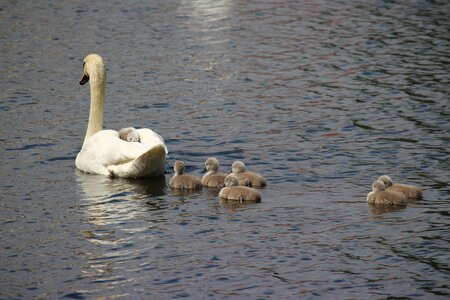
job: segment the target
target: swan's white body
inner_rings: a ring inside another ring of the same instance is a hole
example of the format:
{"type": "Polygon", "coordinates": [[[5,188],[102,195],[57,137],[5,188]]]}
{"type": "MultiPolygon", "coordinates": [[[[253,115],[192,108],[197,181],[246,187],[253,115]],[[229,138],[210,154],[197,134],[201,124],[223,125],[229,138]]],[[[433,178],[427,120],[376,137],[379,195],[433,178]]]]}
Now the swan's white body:
{"type": "Polygon", "coordinates": [[[125,141],[119,138],[119,132],[112,130],[102,130],[103,124],[103,108],[105,89],[105,70],[102,59],[99,55],[91,54],[86,57],[84,61],[84,75],[79,84],[83,84],[90,80],[91,98],[91,103],[88,126],[84,142],[82,148],[76,158],[75,164],[77,168],[87,173],[130,178],[154,176],[163,175],[165,170],[166,158],[168,151],[161,136],[148,128],[137,129],[140,138],[140,142],[131,142],[125,141]]]}

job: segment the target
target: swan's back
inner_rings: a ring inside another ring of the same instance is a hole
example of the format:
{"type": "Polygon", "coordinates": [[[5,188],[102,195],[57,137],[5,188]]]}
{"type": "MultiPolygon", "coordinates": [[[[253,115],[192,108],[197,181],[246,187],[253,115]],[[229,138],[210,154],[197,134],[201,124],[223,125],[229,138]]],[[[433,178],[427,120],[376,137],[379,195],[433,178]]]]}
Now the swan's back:
{"type": "Polygon", "coordinates": [[[168,151],[163,139],[161,136],[152,130],[148,128],[141,128],[136,130],[138,132],[140,140],[140,143],[147,147],[149,149],[150,149],[158,145],[162,145],[164,148],[167,155],[168,151]]]}

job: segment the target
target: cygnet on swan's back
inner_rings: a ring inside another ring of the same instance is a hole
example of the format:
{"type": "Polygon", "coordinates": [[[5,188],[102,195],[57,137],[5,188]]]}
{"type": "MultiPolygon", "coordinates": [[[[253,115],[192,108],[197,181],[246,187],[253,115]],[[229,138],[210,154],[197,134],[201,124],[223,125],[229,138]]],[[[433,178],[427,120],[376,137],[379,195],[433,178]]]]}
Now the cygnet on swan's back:
{"type": "Polygon", "coordinates": [[[175,175],[171,178],[169,182],[169,186],[175,189],[186,189],[188,190],[201,189],[202,187],[201,179],[196,176],[192,175],[184,174],[185,165],[183,161],[178,160],[176,161],[175,162],[174,167],[175,175]]]}
{"type": "Polygon", "coordinates": [[[246,201],[251,202],[261,202],[261,193],[255,189],[249,187],[243,186],[239,186],[239,179],[233,174],[229,174],[225,179],[225,187],[220,190],[219,195],[222,199],[238,201],[242,202],[246,201]]]}
{"type": "Polygon", "coordinates": [[[423,195],[422,189],[416,186],[404,184],[397,183],[393,183],[392,179],[387,175],[383,175],[378,178],[378,179],[384,183],[386,191],[394,191],[403,194],[407,200],[417,200],[422,199],[422,195],[423,195]]]}
{"type": "Polygon", "coordinates": [[[205,168],[207,172],[202,178],[202,184],[205,186],[217,188],[221,188],[225,186],[224,183],[225,178],[227,175],[226,173],[218,171],[219,167],[219,163],[217,159],[213,157],[209,157],[205,162],[205,168]]]}
{"type": "Polygon", "coordinates": [[[367,202],[372,204],[393,205],[406,205],[406,198],[400,193],[393,191],[386,191],[385,186],[383,182],[379,180],[373,182],[372,187],[372,191],[368,193],[367,198],[367,202]]]}
{"type": "Polygon", "coordinates": [[[233,174],[238,178],[239,182],[240,185],[254,187],[262,187],[266,186],[266,182],[265,178],[261,175],[257,173],[248,171],[245,171],[245,164],[241,161],[235,161],[232,165],[232,174],[233,174]]]}
{"type": "Polygon", "coordinates": [[[140,142],[140,137],[138,132],[135,128],[131,127],[126,127],[128,128],[123,128],[118,131],[119,133],[119,138],[126,141],[131,142],[140,142]]]}

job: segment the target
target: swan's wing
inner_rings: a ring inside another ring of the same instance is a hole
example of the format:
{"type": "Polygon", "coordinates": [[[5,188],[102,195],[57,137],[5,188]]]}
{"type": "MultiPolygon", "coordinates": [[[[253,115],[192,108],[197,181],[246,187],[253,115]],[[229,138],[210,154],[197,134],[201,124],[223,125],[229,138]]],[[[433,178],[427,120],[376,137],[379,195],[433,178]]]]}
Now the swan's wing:
{"type": "Polygon", "coordinates": [[[168,151],[163,139],[161,136],[152,130],[147,128],[140,128],[142,129],[137,129],[140,138],[140,142],[144,145],[149,149],[150,149],[158,145],[163,145],[167,155],[168,151]]]}
{"type": "Polygon", "coordinates": [[[160,172],[161,166],[163,171],[166,160],[165,156],[159,160],[159,155],[161,151],[167,155],[167,149],[161,136],[149,129],[139,129],[140,142],[131,142],[125,141],[119,138],[119,132],[112,130],[103,130],[96,133],[89,138],[84,144],[76,159],[76,165],[79,169],[89,173],[109,175],[111,171],[122,177],[136,177],[153,175],[160,172]],[[150,160],[152,162],[156,161],[158,163],[148,166],[150,160]],[[112,167],[121,168],[119,171],[110,169],[112,167]],[[122,168],[124,172],[119,172],[122,168]],[[155,146],[161,145],[161,148],[155,146]],[[151,149],[157,149],[152,152],[151,149]],[[158,154],[153,155],[154,152],[158,154]]]}
{"type": "Polygon", "coordinates": [[[140,142],[129,142],[120,139],[117,131],[111,130],[103,130],[94,134],[85,144],[83,148],[85,155],[105,166],[120,164],[133,160],[138,157],[150,148],[140,142]]]}
{"type": "Polygon", "coordinates": [[[136,159],[127,163],[115,165],[108,166],[107,169],[110,173],[110,175],[119,177],[132,178],[143,177],[156,176],[160,176],[164,174],[165,167],[166,161],[166,155],[165,148],[161,145],[157,145],[146,152],[140,156],[136,159]]]}

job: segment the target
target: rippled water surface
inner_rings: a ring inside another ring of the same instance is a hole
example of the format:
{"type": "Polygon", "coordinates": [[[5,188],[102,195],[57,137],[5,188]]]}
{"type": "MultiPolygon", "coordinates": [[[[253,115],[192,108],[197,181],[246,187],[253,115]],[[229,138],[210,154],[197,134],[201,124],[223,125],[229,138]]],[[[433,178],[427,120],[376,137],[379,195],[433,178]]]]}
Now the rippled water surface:
{"type": "Polygon", "coordinates": [[[1,131],[1,215],[0,298],[151,299],[188,297],[193,299],[214,298],[279,299],[312,298],[362,299],[398,298],[448,299],[450,292],[450,212],[450,66],[450,5],[448,1],[405,0],[311,1],[139,0],[135,1],[2,1],[0,5],[0,29],[2,41],[0,107],[1,131]],[[103,55],[108,73],[105,127],[117,129],[125,126],[150,127],[163,136],[171,153],[165,179],[123,180],[83,174],[74,168],[74,159],[81,146],[87,123],[89,87],[78,85],[84,55],[94,52],[103,55]],[[227,172],[235,159],[243,160],[249,169],[262,173],[268,179],[261,204],[241,205],[219,202],[218,191],[205,189],[191,194],[179,194],[166,187],[175,159],[185,160],[188,173],[200,175],[206,157],[216,156],[227,172]],[[386,172],[395,180],[421,186],[425,195],[424,199],[396,209],[369,206],[364,200],[373,180],[386,172]]]}

